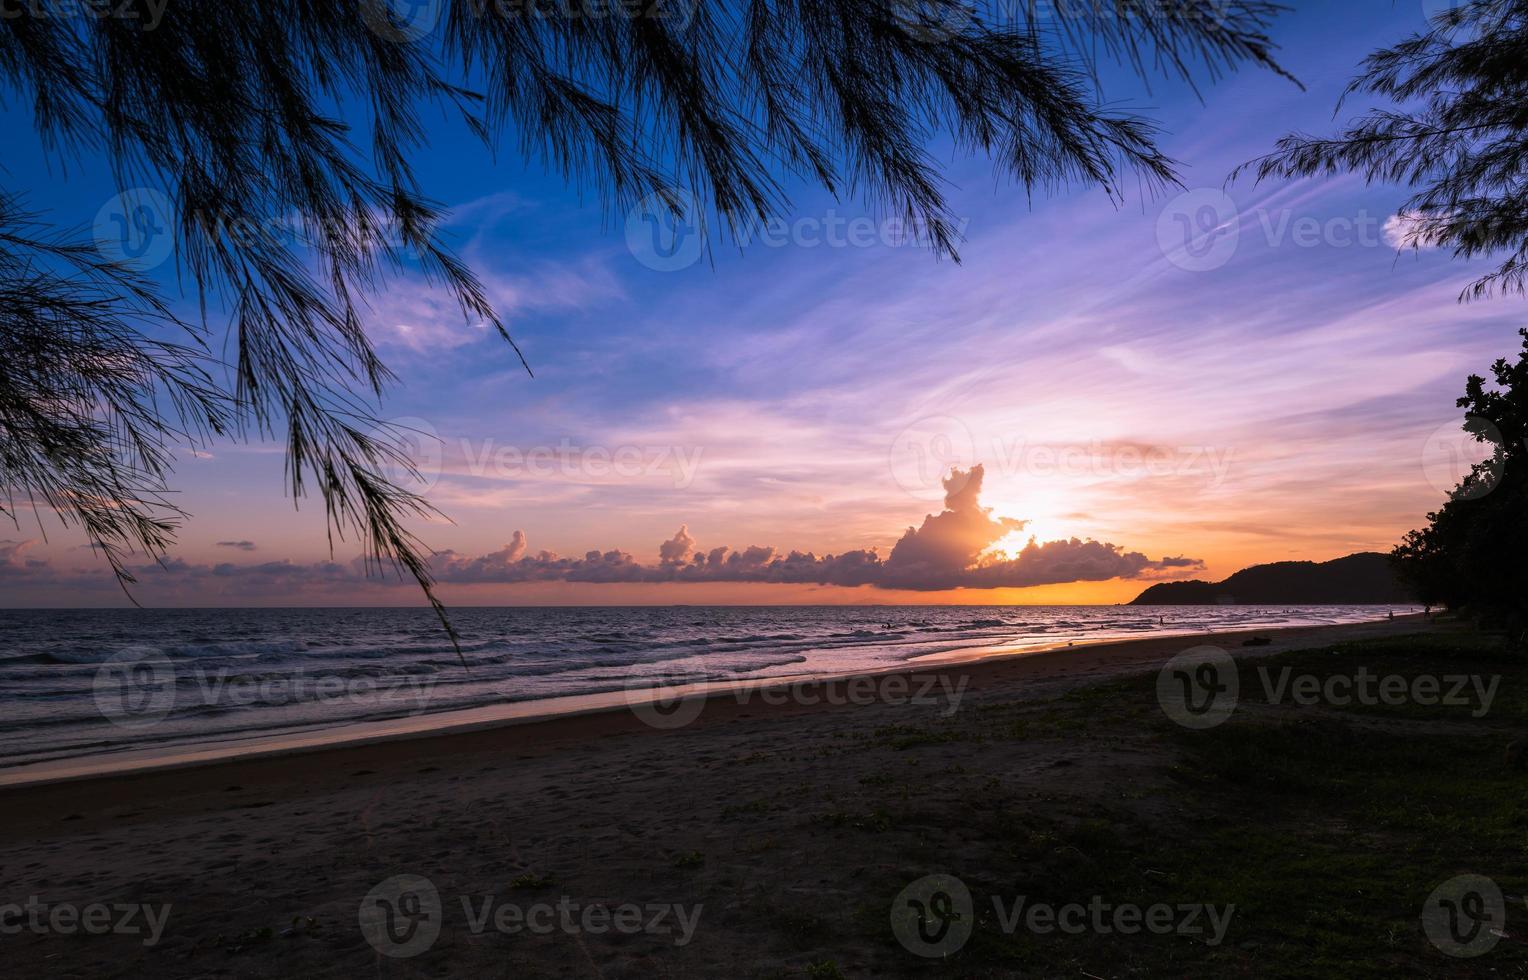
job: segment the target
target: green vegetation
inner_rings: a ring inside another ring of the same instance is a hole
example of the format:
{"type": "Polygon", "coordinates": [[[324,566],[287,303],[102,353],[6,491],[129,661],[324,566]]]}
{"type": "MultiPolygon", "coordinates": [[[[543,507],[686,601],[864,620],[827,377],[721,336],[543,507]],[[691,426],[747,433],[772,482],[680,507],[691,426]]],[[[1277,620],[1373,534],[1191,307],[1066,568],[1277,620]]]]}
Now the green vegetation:
{"type": "Polygon", "coordinates": [[[700,851],[690,851],[679,854],[674,861],[674,867],[678,869],[694,869],[704,866],[705,862],[705,857],[700,851]]]}
{"type": "Polygon", "coordinates": [[[510,888],[517,890],[537,890],[550,887],[555,884],[554,879],[531,872],[526,872],[513,879],[510,883],[510,888]]]}
{"type": "MultiPolygon", "coordinates": [[[[1430,946],[1419,925],[1424,902],[1434,887],[1458,873],[1485,873],[1510,897],[1528,889],[1528,809],[1524,805],[1525,776],[1502,765],[1504,745],[1528,727],[1528,662],[1488,638],[1455,636],[1362,643],[1241,663],[1241,706],[1225,724],[1203,732],[1179,728],[1157,713],[1140,736],[1173,749],[1165,820],[1118,812],[1072,821],[973,803],[973,816],[1003,856],[989,866],[951,870],[972,886],[978,917],[976,933],[957,960],[965,969],[1013,969],[1038,975],[1319,976],[1441,975],[1518,976],[1528,974],[1528,948],[1506,940],[1478,959],[1450,959],[1430,946]],[[1185,935],[1041,935],[1000,930],[990,894],[1062,905],[1100,895],[1111,903],[1236,905],[1225,939],[1219,946],[1185,935]],[[1500,675],[1498,695],[1482,718],[1465,706],[1269,704],[1258,667],[1327,677],[1352,675],[1360,668],[1381,675],[1500,675]]],[[[1089,715],[1097,739],[1140,721],[1097,710],[1103,703],[1146,703],[1154,697],[1152,677],[1080,691],[1065,702],[1089,715]]],[[[1528,930],[1528,910],[1519,899],[1508,904],[1508,932],[1528,930]]]]}

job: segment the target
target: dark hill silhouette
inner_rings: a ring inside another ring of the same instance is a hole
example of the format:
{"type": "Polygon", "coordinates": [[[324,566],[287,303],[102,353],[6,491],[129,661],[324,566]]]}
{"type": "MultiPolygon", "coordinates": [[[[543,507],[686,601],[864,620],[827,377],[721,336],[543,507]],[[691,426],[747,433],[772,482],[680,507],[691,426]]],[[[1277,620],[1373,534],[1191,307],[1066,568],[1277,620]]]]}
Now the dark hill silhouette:
{"type": "Polygon", "coordinates": [[[1132,601],[1131,605],[1189,605],[1222,603],[1249,604],[1365,604],[1411,603],[1416,600],[1395,575],[1386,555],[1366,551],[1321,563],[1306,561],[1292,561],[1250,566],[1217,583],[1194,580],[1154,584],[1132,601]]]}

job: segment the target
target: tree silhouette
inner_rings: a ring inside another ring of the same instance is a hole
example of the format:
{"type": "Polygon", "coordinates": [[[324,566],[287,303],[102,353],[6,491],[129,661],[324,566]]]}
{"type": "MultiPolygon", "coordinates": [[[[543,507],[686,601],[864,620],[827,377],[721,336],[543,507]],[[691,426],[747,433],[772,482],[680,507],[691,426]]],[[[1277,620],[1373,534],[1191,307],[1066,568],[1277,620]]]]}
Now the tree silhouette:
{"type": "Polygon", "coordinates": [[[1425,601],[1468,610],[1520,637],[1528,623],[1528,568],[1523,559],[1528,552],[1528,450],[1528,331],[1522,329],[1523,348],[1516,362],[1501,358],[1492,365],[1493,388],[1488,389],[1483,376],[1471,375],[1456,405],[1466,411],[1466,428],[1476,440],[1490,447],[1490,456],[1473,466],[1440,510],[1428,515],[1429,527],[1409,532],[1392,554],[1399,571],[1425,601]]]}
{"type": "Polygon", "coordinates": [[[1464,297],[1481,298],[1496,289],[1523,293],[1528,286],[1528,85],[1528,0],[1465,0],[1433,17],[1429,30],[1369,56],[1343,98],[1374,94],[1395,105],[1371,111],[1351,123],[1339,136],[1324,139],[1296,133],[1281,140],[1275,153],[1255,162],[1258,179],[1355,172],[1370,180],[1404,184],[1416,190],[1400,211],[1411,247],[1447,247],[1464,258],[1508,253],[1496,270],[1473,282],[1464,297]]]}
{"type": "MultiPolygon", "coordinates": [[[[1276,152],[1254,163],[1258,179],[1354,172],[1368,180],[1404,184],[1415,191],[1400,211],[1405,237],[1411,248],[1448,247],[1461,259],[1507,253],[1497,268],[1468,286],[1460,299],[1482,298],[1497,290],[1528,293],[1528,11],[1528,0],[1465,0],[1433,17],[1427,30],[1369,56],[1343,96],[1377,95],[1394,105],[1369,111],[1332,139],[1296,134],[1281,139],[1276,152]]],[[[1491,456],[1471,470],[1440,510],[1428,515],[1429,527],[1409,532],[1392,554],[1398,569],[1423,601],[1470,609],[1520,635],[1528,621],[1528,532],[1524,523],[1528,382],[1528,335],[1523,356],[1515,365],[1501,359],[1492,367],[1497,390],[1487,390],[1482,376],[1471,376],[1457,406],[1467,410],[1465,428],[1476,440],[1492,445],[1491,456]]]]}
{"type": "Polygon", "coordinates": [[[927,143],[941,132],[1033,190],[1082,181],[1118,196],[1127,176],[1153,186],[1176,179],[1148,120],[1103,106],[1089,68],[1096,51],[1145,73],[1209,76],[1247,62],[1278,72],[1264,28],[1280,7],[1258,0],[1105,1],[1066,6],[1023,0],[1006,21],[955,0],[739,0],[733,3],[532,4],[477,0],[421,0],[408,9],[382,0],[290,0],[275,7],[218,0],[116,0],[98,16],[15,16],[0,21],[0,79],[13,97],[30,106],[38,135],[55,156],[104,155],[122,187],[155,186],[168,196],[175,268],[202,309],[197,323],[175,319],[159,284],[90,256],[85,245],[40,228],[12,189],[0,202],[0,484],[9,494],[6,513],[37,504],[80,526],[128,582],[123,553],[162,554],[182,516],[165,495],[170,455],[212,433],[283,435],[293,497],[318,490],[333,534],[359,536],[367,558],[407,570],[435,602],[425,550],[404,525],[429,504],[381,475],[385,463],[408,464],[391,438],[375,434],[374,403],[390,378],[365,329],[364,299],[400,273],[420,273],[455,296],[463,316],[509,335],[478,280],[433,231],[442,211],[426,194],[410,163],[432,110],[455,113],[489,144],[512,128],[523,152],[618,207],[654,194],[676,213],[686,190],[729,223],[767,218],[783,209],[786,174],[869,200],[922,230],[935,253],[956,256],[955,226],[927,143]],[[311,240],[311,254],[260,231],[294,216],[311,240]],[[208,340],[226,327],[237,355],[227,384],[208,340]],[[147,339],[166,323],[186,332],[183,347],[147,339]]]}

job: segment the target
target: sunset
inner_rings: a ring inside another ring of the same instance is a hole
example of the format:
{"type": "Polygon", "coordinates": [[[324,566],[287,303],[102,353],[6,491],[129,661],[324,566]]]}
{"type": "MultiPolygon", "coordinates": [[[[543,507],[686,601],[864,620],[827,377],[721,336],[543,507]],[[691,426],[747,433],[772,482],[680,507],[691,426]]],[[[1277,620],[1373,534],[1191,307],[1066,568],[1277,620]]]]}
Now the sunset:
{"type": "Polygon", "coordinates": [[[1509,976],[1528,963],[1520,818],[1525,710],[1528,210],[1523,207],[1528,5],[1517,0],[1048,2],[888,0],[569,3],[361,0],[248,9],[189,0],[29,0],[0,8],[6,158],[0,181],[0,797],[7,804],[0,938],[27,976],[906,976],[1509,976]],[[125,904],[143,925],[84,934],[52,919],[125,904]],[[1108,916],[1186,909],[1134,934],[1108,916]],[[312,883],[283,882],[280,867],[323,869],[312,883]],[[629,906],[633,928],[590,929],[629,906]]]}

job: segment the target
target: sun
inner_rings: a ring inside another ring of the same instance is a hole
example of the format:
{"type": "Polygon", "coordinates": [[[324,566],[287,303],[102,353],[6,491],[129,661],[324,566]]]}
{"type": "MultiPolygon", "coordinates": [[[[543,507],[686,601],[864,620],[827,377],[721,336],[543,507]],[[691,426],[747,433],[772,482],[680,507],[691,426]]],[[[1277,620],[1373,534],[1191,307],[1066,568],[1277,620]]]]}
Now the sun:
{"type": "Polygon", "coordinates": [[[1066,502],[1054,491],[1029,489],[1022,493],[999,499],[992,507],[992,516],[1014,518],[1025,522],[1023,529],[1012,532],[995,542],[989,551],[1014,556],[1033,538],[1041,542],[1069,538],[1076,533],[1065,520],[1056,515],[1067,513],[1066,502]]]}

